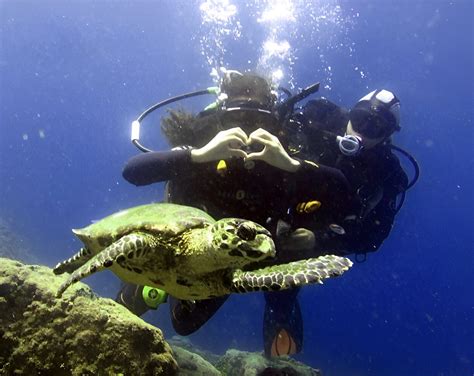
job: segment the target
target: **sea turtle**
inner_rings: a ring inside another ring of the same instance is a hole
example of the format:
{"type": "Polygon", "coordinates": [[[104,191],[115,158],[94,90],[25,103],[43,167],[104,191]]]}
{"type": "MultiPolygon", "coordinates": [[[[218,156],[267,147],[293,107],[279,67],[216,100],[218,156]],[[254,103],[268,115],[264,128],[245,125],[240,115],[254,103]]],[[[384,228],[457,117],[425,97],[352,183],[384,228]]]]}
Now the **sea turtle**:
{"type": "Polygon", "coordinates": [[[353,264],[349,259],[332,255],[284,264],[259,268],[255,265],[275,256],[275,245],[268,230],[254,222],[242,219],[228,218],[216,221],[204,211],[191,207],[166,203],[156,203],[132,208],[118,212],[84,228],[73,231],[86,246],[67,260],[58,264],[54,269],[54,274],[72,273],[57,291],[58,298],[72,284],[96,272],[109,268],[124,281],[161,288],[177,298],[191,300],[212,298],[234,292],[241,293],[256,291],[274,291],[314,283],[322,283],[323,279],[341,274],[353,264]]]}

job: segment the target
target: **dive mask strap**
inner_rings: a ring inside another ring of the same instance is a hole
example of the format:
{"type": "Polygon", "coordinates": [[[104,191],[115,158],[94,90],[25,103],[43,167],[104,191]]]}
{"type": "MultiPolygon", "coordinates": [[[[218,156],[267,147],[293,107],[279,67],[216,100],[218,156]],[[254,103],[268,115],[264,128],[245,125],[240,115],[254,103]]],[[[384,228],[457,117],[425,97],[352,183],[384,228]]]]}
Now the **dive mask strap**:
{"type": "Polygon", "coordinates": [[[362,140],[360,137],[352,135],[347,135],[342,136],[337,136],[336,139],[338,143],[339,149],[343,155],[351,157],[356,155],[362,150],[363,146],[361,142],[362,140]]]}

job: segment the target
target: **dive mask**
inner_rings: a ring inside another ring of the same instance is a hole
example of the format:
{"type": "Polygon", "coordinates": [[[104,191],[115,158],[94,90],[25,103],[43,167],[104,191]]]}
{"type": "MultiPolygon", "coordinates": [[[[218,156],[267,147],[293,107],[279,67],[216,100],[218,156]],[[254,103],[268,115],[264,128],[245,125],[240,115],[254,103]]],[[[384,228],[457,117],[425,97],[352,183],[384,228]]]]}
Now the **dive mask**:
{"type": "Polygon", "coordinates": [[[224,108],[219,116],[222,129],[229,129],[235,127],[240,127],[248,134],[259,128],[262,128],[272,133],[277,132],[278,130],[278,121],[275,115],[270,111],[259,108],[238,107],[224,108]]]}
{"type": "Polygon", "coordinates": [[[374,139],[389,137],[397,128],[397,122],[395,116],[388,110],[384,107],[380,106],[372,106],[368,108],[361,107],[352,109],[349,114],[349,116],[353,130],[367,138],[374,139]]]}

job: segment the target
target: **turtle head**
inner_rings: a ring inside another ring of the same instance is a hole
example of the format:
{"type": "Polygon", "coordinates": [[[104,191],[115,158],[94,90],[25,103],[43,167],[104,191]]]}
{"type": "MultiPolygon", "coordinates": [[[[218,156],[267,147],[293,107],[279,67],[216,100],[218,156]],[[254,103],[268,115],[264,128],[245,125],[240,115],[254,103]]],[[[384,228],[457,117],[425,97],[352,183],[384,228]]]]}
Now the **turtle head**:
{"type": "Polygon", "coordinates": [[[246,220],[233,218],[226,218],[218,221],[213,225],[213,243],[216,247],[220,255],[225,252],[230,258],[235,260],[237,264],[247,264],[252,262],[256,262],[275,257],[276,252],[274,243],[272,239],[269,231],[262,226],[254,222],[246,220]]]}

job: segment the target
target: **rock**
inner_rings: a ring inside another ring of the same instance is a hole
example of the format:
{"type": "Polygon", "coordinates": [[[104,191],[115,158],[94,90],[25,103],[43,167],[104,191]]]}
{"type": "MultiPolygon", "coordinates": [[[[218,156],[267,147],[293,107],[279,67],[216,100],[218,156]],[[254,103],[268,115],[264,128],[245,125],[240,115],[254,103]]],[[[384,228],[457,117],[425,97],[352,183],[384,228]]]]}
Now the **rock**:
{"type": "Polygon", "coordinates": [[[262,353],[251,353],[233,349],[229,349],[221,358],[215,367],[224,375],[229,376],[291,376],[321,376],[320,371],[312,368],[288,357],[268,358],[264,357],[262,353]]]}
{"type": "Polygon", "coordinates": [[[202,349],[194,345],[188,337],[176,335],[166,340],[172,346],[173,350],[178,347],[198,355],[205,360],[214,366],[220,359],[220,355],[218,355],[202,349]]]}
{"type": "MultiPolygon", "coordinates": [[[[246,352],[233,349],[228,350],[224,355],[220,356],[198,348],[187,337],[175,336],[168,340],[176,354],[177,360],[180,367],[186,367],[178,355],[178,348],[186,350],[195,356],[197,354],[218,371],[217,375],[231,376],[235,375],[242,376],[321,376],[321,372],[302,363],[294,360],[289,357],[281,357],[268,359],[261,353],[246,352]]],[[[192,373],[182,373],[186,375],[195,375],[192,373]]],[[[207,373],[211,376],[215,373],[207,373]]],[[[198,375],[203,373],[194,373],[198,375]]],[[[201,372],[196,370],[195,372],[201,372]]]]}
{"type": "Polygon", "coordinates": [[[146,323],[112,300],[96,297],[86,285],[79,283],[67,290],[61,299],[54,298],[56,291],[66,276],[54,276],[51,269],[43,266],[25,265],[17,261],[0,258],[0,374],[51,375],[97,375],[101,374],[148,375],[176,375],[178,370],[171,348],[164,339],[160,330],[146,323]]]}
{"type": "Polygon", "coordinates": [[[0,257],[0,375],[20,374],[29,375],[129,375],[238,376],[321,376],[320,372],[288,357],[268,359],[260,353],[252,353],[230,349],[222,356],[196,349],[188,339],[181,337],[171,339],[173,350],[164,339],[161,331],[145,322],[114,301],[98,297],[84,283],[77,283],[65,292],[61,299],[55,298],[56,291],[67,276],[55,276],[50,268],[44,266],[30,265],[0,257]]]}
{"type": "Polygon", "coordinates": [[[210,363],[198,354],[192,352],[178,346],[172,346],[175,358],[177,361],[179,366],[179,370],[178,375],[183,376],[222,376],[222,374],[210,363]]]}

